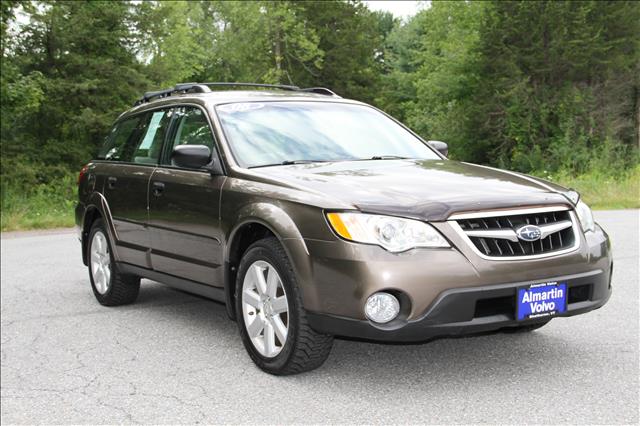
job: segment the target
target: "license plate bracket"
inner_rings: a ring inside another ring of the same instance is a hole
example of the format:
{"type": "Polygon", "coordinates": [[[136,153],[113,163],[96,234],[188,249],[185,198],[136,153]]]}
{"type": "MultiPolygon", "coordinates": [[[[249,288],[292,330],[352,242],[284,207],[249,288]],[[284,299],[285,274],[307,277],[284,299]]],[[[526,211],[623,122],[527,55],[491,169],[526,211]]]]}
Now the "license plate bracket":
{"type": "Polygon", "coordinates": [[[523,287],[517,288],[516,301],[516,319],[519,321],[547,317],[551,317],[566,311],[568,287],[566,282],[548,282],[544,283],[538,283],[523,287]]]}

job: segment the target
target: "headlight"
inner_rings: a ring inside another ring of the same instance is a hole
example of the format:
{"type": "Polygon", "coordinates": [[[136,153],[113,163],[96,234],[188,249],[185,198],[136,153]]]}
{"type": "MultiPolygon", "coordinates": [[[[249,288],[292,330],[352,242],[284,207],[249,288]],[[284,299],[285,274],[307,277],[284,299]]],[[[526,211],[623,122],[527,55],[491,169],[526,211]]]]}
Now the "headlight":
{"type": "Polygon", "coordinates": [[[591,210],[583,201],[579,201],[576,205],[575,209],[583,230],[584,232],[591,231],[595,231],[595,224],[591,210]]]}
{"type": "Polygon", "coordinates": [[[334,231],[340,236],[345,239],[356,242],[379,245],[391,252],[400,252],[419,247],[450,247],[447,241],[431,226],[421,221],[387,216],[358,213],[330,213],[326,215],[334,231]]]}

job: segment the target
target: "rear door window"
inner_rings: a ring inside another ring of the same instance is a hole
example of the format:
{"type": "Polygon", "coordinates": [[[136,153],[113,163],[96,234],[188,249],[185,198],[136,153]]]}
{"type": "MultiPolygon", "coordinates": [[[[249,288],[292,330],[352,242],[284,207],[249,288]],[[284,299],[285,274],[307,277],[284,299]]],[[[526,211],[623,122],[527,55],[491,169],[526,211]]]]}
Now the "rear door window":
{"type": "Polygon", "coordinates": [[[140,114],[121,121],[114,126],[104,146],[100,152],[97,158],[111,161],[128,162],[140,164],[158,164],[165,136],[170,124],[172,113],[172,109],[167,109],[140,114]]]}
{"type": "Polygon", "coordinates": [[[128,161],[122,157],[127,150],[126,147],[137,144],[140,134],[137,130],[142,118],[141,116],[135,116],[116,123],[112,129],[104,145],[98,155],[98,159],[113,161],[128,161]]]}
{"type": "Polygon", "coordinates": [[[172,110],[160,110],[147,113],[144,119],[140,130],[141,136],[138,143],[133,148],[128,156],[129,157],[127,161],[139,164],[158,164],[165,136],[170,124],[172,114],[172,110]]]}

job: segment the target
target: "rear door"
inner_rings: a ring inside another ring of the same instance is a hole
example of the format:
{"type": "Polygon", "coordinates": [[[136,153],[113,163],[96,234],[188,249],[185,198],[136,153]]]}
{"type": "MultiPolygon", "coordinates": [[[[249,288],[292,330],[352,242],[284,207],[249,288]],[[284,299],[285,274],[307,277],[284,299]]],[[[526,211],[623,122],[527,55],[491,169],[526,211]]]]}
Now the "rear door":
{"type": "Polygon", "coordinates": [[[148,194],[149,180],[159,161],[163,142],[171,119],[171,110],[159,110],[143,113],[123,120],[116,125],[100,157],[106,161],[100,168],[104,195],[107,201],[116,233],[117,251],[122,261],[144,267],[150,268],[147,252],[150,248],[150,240],[146,225],[148,218],[148,194]]]}
{"type": "Polygon", "coordinates": [[[219,208],[220,193],[225,176],[212,176],[208,171],[180,168],[170,162],[170,154],[175,146],[189,144],[209,146],[214,156],[217,157],[214,138],[206,111],[192,105],[176,108],[172,133],[165,148],[162,163],[154,172],[150,183],[149,206],[149,228],[152,246],[151,257],[153,268],[157,271],[209,285],[222,286],[222,253],[219,208]]]}

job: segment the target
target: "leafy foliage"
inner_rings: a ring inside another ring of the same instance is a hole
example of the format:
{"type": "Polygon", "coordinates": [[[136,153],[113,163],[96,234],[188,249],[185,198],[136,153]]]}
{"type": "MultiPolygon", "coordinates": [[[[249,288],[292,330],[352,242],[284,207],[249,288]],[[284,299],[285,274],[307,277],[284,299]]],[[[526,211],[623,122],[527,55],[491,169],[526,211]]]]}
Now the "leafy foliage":
{"type": "Polygon", "coordinates": [[[640,4],[633,2],[434,2],[431,8],[422,12],[390,38],[390,49],[394,54],[385,92],[380,101],[395,109],[407,123],[425,136],[450,142],[453,157],[529,172],[546,169],[584,173],[596,167],[609,172],[627,168],[638,161],[637,152],[639,134],[640,4]],[[395,86],[403,90],[389,96],[395,86]]]}
{"type": "Polygon", "coordinates": [[[60,188],[96,151],[113,120],[144,92],[188,81],[244,81],[329,87],[344,96],[373,103],[405,122],[425,138],[448,141],[453,158],[571,180],[574,176],[609,176],[623,182],[636,175],[640,140],[640,3],[632,1],[539,1],[435,2],[406,22],[397,21],[388,13],[372,12],[359,1],[148,1],[140,2],[3,0],[0,5],[2,52],[0,138],[3,200],[18,199],[12,195],[46,194],[42,185],[60,188]]]}
{"type": "Polygon", "coordinates": [[[77,167],[91,157],[105,136],[107,128],[118,114],[131,103],[132,93],[139,93],[146,84],[146,79],[141,72],[141,66],[129,48],[132,41],[130,26],[132,11],[129,5],[122,3],[100,2],[58,2],[36,5],[29,17],[30,21],[16,37],[15,48],[3,57],[2,72],[2,178],[12,180],[16,162],[27,162],[37,166],[40,171],[35,181],[22,182],[27,185],[44,183],[60,174],[54,172],[60,168],[77,167]]]}

